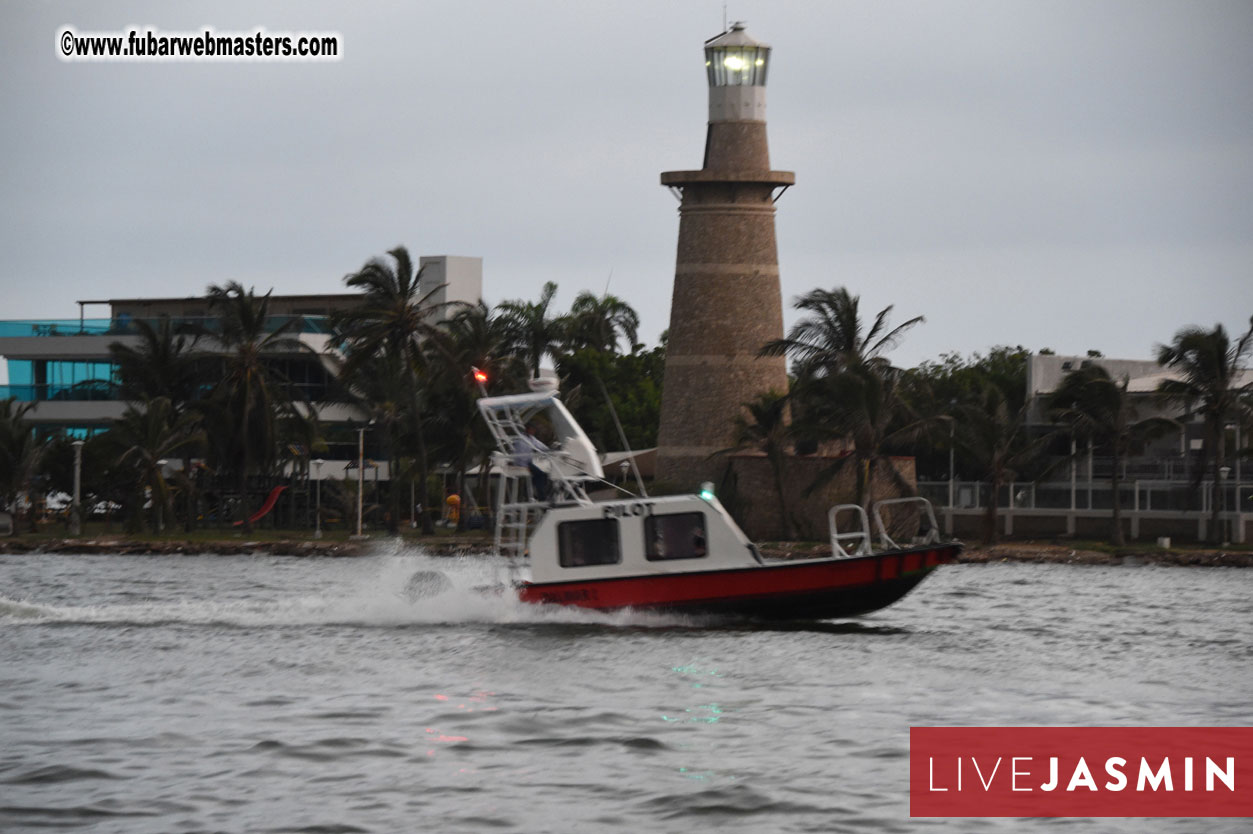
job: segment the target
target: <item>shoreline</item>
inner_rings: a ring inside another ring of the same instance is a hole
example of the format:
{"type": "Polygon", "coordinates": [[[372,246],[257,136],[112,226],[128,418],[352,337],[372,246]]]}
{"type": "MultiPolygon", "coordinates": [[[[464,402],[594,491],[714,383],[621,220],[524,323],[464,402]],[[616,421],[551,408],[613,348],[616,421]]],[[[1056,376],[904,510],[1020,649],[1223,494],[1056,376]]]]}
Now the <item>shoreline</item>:
{"type": "MultiPolygon", "coordinates": [[[[393,546],[395,538],[379,537],[360,541],[293,539],[148,540],[107,537],[72,539],[28,539],[16,537],[0,540],[0,555],[17,554],[46,555],[248,555],[257,554],[318,557],[356,557],[368,554],[378,546],[393,546]]],[[[1011,541],[989,546],[968,544],[956,560],[961,564],[987,564],[1009,562],[1098,565],[1161,565],[1185,567],[1253,567],[1253,551],[1198,546],[1194,549],[1159,549],[1145,545],[1116,549],[1084,549],[1086,542],[1075,546],[1055,542],[1011,541]]],[[[440,536],[436,537],[401,537],[402,544],[421,548],[433,556],[450,557],[482,554],[491,547],[492,538],[482,536],[464,537],[440,536]]],[[[761,548],[765,556],[784,559],[813,558],[826,550],[814,543],[772,543],[761,548]]]]}
{"type": "Polygon", "coordinates": [[[1253,567],[1253,553],[1243,550],[1237,551],[1199,546],[1195,549],[1160,549],[1149,546],[1129,546],[1110,551],[1076,549],[1068,545],[1011,542],[987,546],[979,545],[967,547],[959,556],[956,562],[968,564],[987,564],[1005,562],[1130,566],[1149,565],[1184,567],[1253,567]]]}
{"type": "MultiPolygon", "coordinates": [[[[366,555],[379,546],[393,545],[395,539],[387,537],[370,538],[363,541],[292,539],[275,539],[151,540],[116,538],[51,539],[26,540],[18,538],[0,541],[0,554],[61,555],[273,555],[319,557],[357,557],[366,555]]],[[[422,548],[432,555],[441,556],[478,555],[491,547],[491,539],[476,538],[454,539],[441,537],[436,539],[402,538],[403,544],[422,548]]]]}

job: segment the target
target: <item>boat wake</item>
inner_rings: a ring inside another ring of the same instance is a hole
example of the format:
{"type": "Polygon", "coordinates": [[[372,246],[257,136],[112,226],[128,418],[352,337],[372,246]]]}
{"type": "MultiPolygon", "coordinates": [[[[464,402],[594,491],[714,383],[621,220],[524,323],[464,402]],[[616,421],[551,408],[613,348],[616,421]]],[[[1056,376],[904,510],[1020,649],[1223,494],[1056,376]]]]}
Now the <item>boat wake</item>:
{"type": "Polygon", "coordinates": [[[587,626],[649,628],[698,627],[705,622],[696,617],[629,610],[608,613],[563,606],[526,604],[515,598],[506,564],[488,557],[436,558],[415,551],[401,552],[338,564],[348,566],[331,579],[323,578],[315,591],[283,596],[273,588],[243,590],[237,598],[198,598],[186,596],[131,602],[106,601],[77,604],[55,604],[0,595],[0,627],[51,625],[148,626],[191,625],[254,628],[310,626],[391,627],[470,624],[517,625],[573,624],[587,626]]]}

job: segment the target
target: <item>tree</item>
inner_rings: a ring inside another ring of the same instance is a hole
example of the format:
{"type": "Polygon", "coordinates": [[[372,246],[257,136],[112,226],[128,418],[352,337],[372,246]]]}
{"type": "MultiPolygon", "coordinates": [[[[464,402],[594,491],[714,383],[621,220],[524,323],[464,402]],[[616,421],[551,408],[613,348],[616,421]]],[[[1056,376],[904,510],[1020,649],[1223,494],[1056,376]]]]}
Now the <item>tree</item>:
{"type": "MultiPolygon", "coordinates": [[[[177,420],[202,396],[209,363],[195,349],[201,332],[177,332],[171,319],[164,316],[157,327],[143,319],[133,320],[132,324],[139,337],[138,346],[132,346],[122,342],[114,342],[109,345],[110,357],[118,372],[120,395],[123,400],[135,403],[166,397],[171,403],[170,417],[177,420]]],[[[184,514],[184,531],[190,532],[194,522],[195,497],[190,453],[185,451],[182,459],[185,501],[184,514]]]]}
{"type": "Polygon", "coordinates": [[[616,355],[588,348],[563,356],[559,364],[565,402],[594,445],[600,449],[618,449],[622,443],[612,414],[617,414],[629,447],[638,450],[656,446],[660,414],[661,388],[664,374],[665,346],[659,346],[647,351],[637,344],[630,354],[616,355]]]}
{"type": "MultiPolygon", "coordinates": [[[[944,415],[923,438],[925,442],[914,450],[919,479],[949,478],[949,418],[956,420],[962,409],[983,399],[985,387],[989,384],[996,385],[1004,397],[1010,412],[1017,413],[1027,402],[1027,363],[1030,352],[1022,346],[1002,346],[991,347],[986,354],[975,352],[966,357],[954,352],[942,354],[938,361],[925,361],[910,371],[909,386],[904,393],[912,409],[921,414],[944,415]]],[[[984,464],[966,459],[963,447],[957,446],[955,456],[956,470],[978,467],[984,464]]]]}
{"type": "Polygon", "coordinates": [[[943,354],[938,362],[925,361],[912,371],[913,375],[926,383],[925,391],[933,400],[926,408],[945,407],[949,404],[979,397],[985,385],[990,382],[998,386],[1014,410],[1020,407],[1027,401],[1027,364],[1030,353],[1024,346],[1000,346],[991,347],[986,354],[975,352],[966,359],[956,352],[943,354]]]}
{"type": "Polygon", "coordinates": [[[365,412],[376,431],[371,437],[378,437],[382,453],[389,465],[388,509],[384,519],[388,530],[393,536],[399,532],[399,459],[409,437],[420,431],[418,415],[413,412],[412,381],[403,359],[388,352],[371,355],[363,362],[353,363],[351,376],[340,377],[353,394],[352,401],[365,412]]]}
{"type": "Polygon", "coordinates": [[[815,289],[794,301],[793,307],[810,314],[795,322],[786,338],[769,342],[759,351],[762,356],[788,355],[793,360],[795,372],[799,375],[810,373],[831,373],[878,358],[895,346],[906,331],[925,320],[922,316],[915,317],[889,330],[888,319],[894,307],[888,306],[879,312],[867,331],[860,316],[860,298],[850,294],[846,288],[838,287],[832,290],[815,289]]]}
{"type": "Polygon", "coordinates": [[[142,512],[145,490],[149,492],[158,520],[158,530],[171,510],[170,489],[164,471],[165,461],[202,442],[203,435],[195,415],[188,413],[176,416],[171,399],[163,397],[129,405],[123,415],[110,428],[108,434],[118,453],[117,464],[130,471],[134,488],[131,517],[136,529],[142,529],[142,512]]]}
{"type": "Polygon", "coordinates": [[[229,440],[223,445],[238,480],[240,522],[245,533],[251,532],[247,479],[254,470],[268,468],[276,456],[278,435],[276,427],[281,416],[294,408],[293,392],[283,376],[268,359],[276,355],[304,352],[309,349],[292,334],[302,325],[299,319],[289,319],[274,327],[269,319],[269,294],[259,297],[235,281],[223,286],[209,286],[208,293],[210,308],[217,317],[218,332],[216,336],[223,351],[220,357],[222,374],[211,395],[230,429],[229,440]]]}
{"type": "Polygon", "coordinates": [[[1120,481],[1123,462],[1133,449],[1147,440],[1164,432],[1174,424],[1158,417],[1139,421],[1136,407],[1128,393],[1128,380],[1115,382],[1104,367],[1093,364],[1068,373],[1050,398],[1049,407],[1052,418],[1068,426],[1074,437],[1109,447],[1114,468],[1111,475],[1112,509],[1111,543],[1118,547],[1124,544],[1121,520],[1120,481]]]}
{"type": "Polygon", "coordinates": [[[764,452],[770,464],[775,487],[779,513],[787,540],[796,540],[795,526],[788,510],[784,482],[784,462],[791,439],[788,421],[788,396],[778,391],[768,391],[760,394],[753,400],[744,404],[745,413],[737,417],[735,431],[736,446],[731,451],[750,449],[764,452]]]}
{"type": "Polygon", "coordinates": [[[72,495],[74,487],[75,458],[81,456],[80,475],[80,492],[85,515],[90,513],[88,509],[104,502],[106,524],[111,523],[111,515],[107,511],[112,504],[120,504],[128,498],[124,483],[125,479],[116,462],[118,452],[112,444],[107,432],[96,432],[83,438],[66,432],[60,432],[48,438],[46,451],[40,463],[41,487],[50,492],[59,492],[72,495]],[[81,448],[76,454],[74,442],[84,440],[81,448]]]}
{"type": "Polygon", "coordinates": [[[638,314],[629,304],[613,295],[605,294],[599,297],[588,291],[583,291],[576,298],[567,321],[565,339],[569,352],[589,348],[613,354],[617,352],[619,341],[625,338],[628,349],[635,344],[639,323],[638,314]]]}
{"type": "MultiPolygon", "coordinates": [[[[1179,379],[1161,381],[1158,390],[1164,402],[1179,404],[1185,408],[1185,419],[1195,412],[1203,421],[1204,442],[1198,476],[1205,471],[1208,458],[1212,463],[1211,473],[1215,484],[1220,483],[1220,473],[1225,464],[1224,428],[1229,420],[1248,421],[1252,410],[1249,400],[1253,383],[1242,382],[1245,361],[1253,348],[1253,317],[1249,329],[1233,343],[1220,323],[1211,330],[1191,326],[1180,330],[1169,345],[1158,345],[1157,358],[1159,364],[1178,371],[1179,379]]],[[[1219,526],[1219,501],[1213,501],[1209,535],[1214,542],[1221,542],[1219,526]]]]}
{"type": "MultiPolygon", "coordinates": [[[[20,403],[14,397],[0,401],[0,498],[8,509],[16,509],[19,492],[28,492],[36,476],[47,449],[47,443],[39,438],[32,424],[26,418],[33,407],[34,403],[20,403]]],[[[34,502],[27,501],[29,526],[34,531],[34,518],[30,511],[34,502]]]]}
{"type": "Polygon", "coordinates": [[[203,359],[194,351],[200,334],[177,332],[169,317],[162,319],[156,328],[145,319],[136,319],[131,322],[140,342],[135,346],[120,342],[112,342],[108,348],[111,360],[117,370],[120,398],[130,402],[140,402],[161,397],[168,398],[176,413],[181,413],[191,401],[198,398],[204,384],[203,359]]]}
{"type": "MultiPolygon", "coordinates": [[[[332,322],[346,355],[340,377],[350,385],[361,378],[360,369],[385,357],[387,371],[399,375],[393,395],[403,411],[389,426],[388,442],[391,455],[398,457],[402,447],[401,428],[408,424],[414,429],[403,436],[412,441],[418,472],[418,500],[425,509],[429,502],[427,483],[429,466],[425,433],[419,423],[426,391],[426,357],[422,342],[432,331],[431,316],[441,308],[430,301],[437,288],[423,294],[421,290],[421,269],[415,271],[406,247],[399,246],[387,252],[393,262],[377,258],[369,261],[359,270],[344,277],[345,285],[364,291],[361,303],[354,308],[334,316],[332,322]]],[[[433,533],[433,525],[429,513],[422,514],[423,532],[433,533]]],[[[393,482],[391,492],[395,494],[397,485],[393,482]]],[[[397,523],[393,512],[391,524],[397,523]]]]}
{"type": "MultiPolygon", "coordinates": [[[[478,369],[487,376],[483,386],[498,393],[518,389],[527,372],[526,361],[508,352],[508,341],[503,320],[481,302],[476,305],[466,305],[439,325],[428,340],[428,364],[431,370],[433,401],[440,403],[425,420],[434,429],[444,451],[454,463],[459,494],[464,492],[466,475],[472,464],[482,460],[493,447],[493,440],[477,410],[480,391],[471,371],[478,369]]],[[[458,529],[464,529],[469,513],[459,514],[458,529]]]]}
{"type": "Polygon", "coordinates": [[[568,320],[565,316],[549,316],[549,308],[557,290],[556,282],[546,282],[538,302],[526,302],[519,300],[507,300],[500,303],[497,308],[505,326],[511,351],[525,357],[534,377],[539,377],[542,360],[545,354],[557,355],[566,337],[568,320]]]}
{"type": "Polygon", "coordinates": [[[823,471],[811,489],[830,479],[851,463],[855,466],[857,502],[864,507],[869,503],[870,487],[876,472],[903,492],[913,492],[892,461],[890,451],[925,432],[929,420],[918,418],[903,395],[906,373],[892,366],[884,354],[897,344],[907,330],[925,320],[919,315],[892,329],[888,322],[893,306],[882,309],[867,330],[860,315],[860,299],[841,287],[831,290],[816,289],[794,301],[794,307],[810,314],[796,321],[786,338],[770,342],[761,349],[760,356],[786,354],[792,358],[796,380],[793,392],[795,425],[794,436],[813,442],[842,439],[852,442],[852,452],[823,471]]]}
{"type": "Polygon", "coordinates": [[[363,291],[361,302],[351,309],[333,314],[332,323],[342,346],[346,347],[345,368],[350,377],[355,370],[354,364],[369,362],[371,357],[386,354],[403,363],[416,380],[425,365],[421,341],[433,328],[432,317],[443,308],[431,301],[439,286],[423,294],[421,290],[421,277],[425,267],[416,270],[405,246],[398,246],[388,252],[392,262],[377,258],[371,259],[358,271],[344,277],[346,286],[363,291]]]}
{"type": "Polygon", "coordinates": [[[1050,439],[1047,435],[1033,439],[1029,437],[1027,424],[1028,404],[1015,408],[1004,390],[994,382],[988,380],[976,398],[959,404],[956,409],[956,443],[982,472],[982,477],[990,483],[990,494],[986,499],[984,541],[989,544],[995,543],[999,536],[997,525],[999,488],[1014,481],[1020,469],[1034,462],[1050,439]]]}
{"type": "Polygon", "coordinates": [[[914,494],[915,489],[898,471],[891,452],[913,442],[927,430],[935,418],[919,416],[902,395],[908,373],[891,366],[883,358],[848,367],[831,376],[811,378],[799,384],[796,392],[797,398],[805,403],[794,430],[795,435],[820,442],[841,439],[851,440],[852,452],[839,458],[821,474],[811,489],[833,478],[850,464],[855,467],[856,501],[864,508],[869,508],[871,487],[877,475],[903,494],[914,494]]]}

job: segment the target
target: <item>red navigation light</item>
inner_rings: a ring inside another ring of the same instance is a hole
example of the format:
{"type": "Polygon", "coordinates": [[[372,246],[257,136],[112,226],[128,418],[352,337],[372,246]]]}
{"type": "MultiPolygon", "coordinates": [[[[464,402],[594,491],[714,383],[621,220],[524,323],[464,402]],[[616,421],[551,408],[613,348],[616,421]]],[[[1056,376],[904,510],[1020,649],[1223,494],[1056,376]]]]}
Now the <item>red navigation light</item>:
{"type": "Polygon", "coordinates": [[[482,370],[475,368],[473,372],[474,378],[477,383],[481,385],[486,383],[488,380],[488,375],[482,370]]]}

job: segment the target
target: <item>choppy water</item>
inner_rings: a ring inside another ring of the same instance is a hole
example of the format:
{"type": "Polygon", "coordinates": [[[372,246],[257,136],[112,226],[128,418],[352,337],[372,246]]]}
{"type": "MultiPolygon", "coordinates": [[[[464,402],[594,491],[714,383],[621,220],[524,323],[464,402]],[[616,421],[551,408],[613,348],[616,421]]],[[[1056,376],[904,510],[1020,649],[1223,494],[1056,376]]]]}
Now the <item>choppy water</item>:
{"type": "MultiPolygon", "coordinates": [[[[0,556],[0,830],[125,832],[690,831],[1003,831],[1039,827],[1032,820],[911,820],[908,815],[908,729],[910,725],[1247,725],[1253,722],[1253,573],[1230,569],[1004,565],[944,567],[899,605],[860,620],[765,628],[653,615],[541,609],[472,592],[497,570],[487,560],[433,560],[416,553],[392,552],[361,559],[247,557],[0,556]],[[450,574],[456,589],[435,599],[410,601],[399,592],[413,571],[434,566],[450,574]]],[[[1248,820],[1058,820],[1075,831],[1243,831],[1248,820]]]]}

